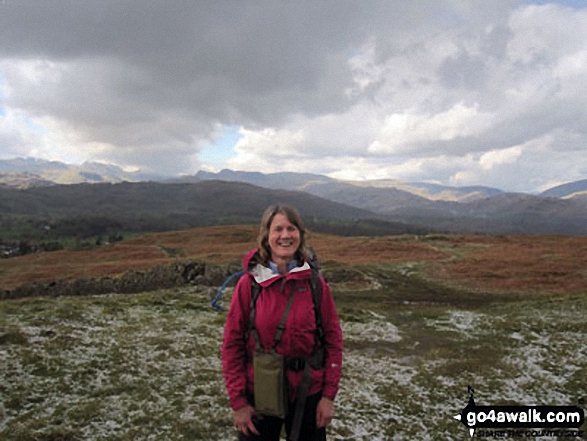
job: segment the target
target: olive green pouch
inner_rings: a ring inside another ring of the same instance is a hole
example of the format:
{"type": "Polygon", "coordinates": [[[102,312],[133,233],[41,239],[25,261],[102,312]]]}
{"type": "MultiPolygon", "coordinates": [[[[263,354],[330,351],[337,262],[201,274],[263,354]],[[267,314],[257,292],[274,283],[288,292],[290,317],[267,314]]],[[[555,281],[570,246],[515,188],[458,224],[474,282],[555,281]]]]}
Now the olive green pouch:
{"type": "Polygon", "coordinates": [[[284,418],[287,412],[287,400],[285,382],[285,375],[284,360],[282,356],[275,352],[266,353],[262,352],[256,352],[253,358],[254,372],[254,391],[255,409],[262,414],[284,418]]]}

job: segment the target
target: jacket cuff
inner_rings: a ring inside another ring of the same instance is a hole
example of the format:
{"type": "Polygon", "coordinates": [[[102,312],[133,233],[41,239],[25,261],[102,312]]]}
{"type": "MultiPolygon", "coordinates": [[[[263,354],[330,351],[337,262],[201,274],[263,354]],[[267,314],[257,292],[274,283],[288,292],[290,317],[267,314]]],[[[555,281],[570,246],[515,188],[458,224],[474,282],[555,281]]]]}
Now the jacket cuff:
{"type": "Polygon", "coordinates": [[[233,399],[229,400],[230,407],[235,411],[245,406],[250,404],[245,396],[238,396],[233,399]]]}
{"type": "Polygon", "coordinates": [[[334,401],[336,396],[337,392],[336,388],[328,387],[326,387],[323,391],[322,396],[331,400],[334,401]]]}

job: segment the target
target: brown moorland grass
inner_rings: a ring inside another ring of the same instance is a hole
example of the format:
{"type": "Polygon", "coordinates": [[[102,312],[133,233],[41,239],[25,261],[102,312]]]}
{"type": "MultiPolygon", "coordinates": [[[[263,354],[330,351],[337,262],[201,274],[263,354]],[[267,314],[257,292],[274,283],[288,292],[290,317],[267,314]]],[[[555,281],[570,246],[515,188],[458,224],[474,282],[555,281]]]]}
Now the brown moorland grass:
{"type": "MultiPolygon", "coordinates": [[[[452,284],[485,290],[544,290],[562,292],[587,291],[587,237],[531,236],[432,235],[428,236],[345,237],[312,232],[308,241],[317,251],[321,260],[345,265],[423,263],[422,272],[426,277],[452,284]]],[[[200,228],[188,230],[148,234],[91,250],[79,251],[62,251],[29,255],[11,259],[0,260],[0,289],[11,289],[27,282],[49,282],[61,279],[70,280],[80,278],[116,276],[128,270],[145,270],[153,267],[191,259],[215,263],[236,262],[256,244],[257,226],[240,225],[200,228]]]]}
{"type": "Polygon", "coordinates": [[[455,257],[452,261],[429,267],[425,274],[429,277],[454,282],[478,289],[511,291],[536,290],[559,292],[574,292],[587,291],[587,237],[567,236],[454,236],[445,241],[437,244],[440,249],[451,248],[455,257]]]}
{"type": "Polygon", "coordinates": [[[451,257],[448,253],[435,248],[431,244],[419,241],[413,236],[360,237],[342,237],[330,235],[317,234],[312,236],[311,244],[319,253],[321,260],[326,261],[333,261],[343,264],[360,264],[391,263],[445,260],[451,257]]]}
{"type": "MultiPolygon", "coordinates": [[[[0,288],[11,289],[27,282],[51,282],[59,279],[70,280],[82,278],[120,275],[130,269],[139,270],[167,264],[179,259],[183,260],[192,259],[215,263],[238,261],[251,249],[256,246],[257,227],[244,225],[200,228],[188,230],[148,234],[121,242],[85,251],[62,251],[29,255],[0,261],[0,288]]],[[[321,260],[344,264],[367,263],[382,263],[447,259],[449,255],[435,249],[427,244],[412,240],[401,240],[396,237],[370,238],[362,237],[349,238],[317,233],[311,233],[309,242],[319,251],[321,260]]]]}
{"type": "Polygon", "coordinates": [[[66,280],[117,275],[132,269],[137,270],[148,268],[164,264],[170,261],[162,250],[155,247],[137,246],[126,243],[119,243],[114,246],[101,247],[92,250],[74,251],[61,251],[33,254],[11,259],[4,259],[0,261],[0,289],[10,289],[28,282],[50,282],[61,279],[66,280]]]}

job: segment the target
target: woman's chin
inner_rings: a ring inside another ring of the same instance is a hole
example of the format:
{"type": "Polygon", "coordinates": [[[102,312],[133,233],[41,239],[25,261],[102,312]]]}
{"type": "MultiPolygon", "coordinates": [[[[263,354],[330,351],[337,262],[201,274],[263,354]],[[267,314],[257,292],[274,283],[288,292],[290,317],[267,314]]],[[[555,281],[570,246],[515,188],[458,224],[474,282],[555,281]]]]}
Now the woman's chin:
{"type": "Polygon", "coordinates": [[[289,250],[277,250],[276,252],[272,253],[272,260],[276,262],[277,261],[282,261],[289,262],[295,259],[295,251],[289,250]]]}

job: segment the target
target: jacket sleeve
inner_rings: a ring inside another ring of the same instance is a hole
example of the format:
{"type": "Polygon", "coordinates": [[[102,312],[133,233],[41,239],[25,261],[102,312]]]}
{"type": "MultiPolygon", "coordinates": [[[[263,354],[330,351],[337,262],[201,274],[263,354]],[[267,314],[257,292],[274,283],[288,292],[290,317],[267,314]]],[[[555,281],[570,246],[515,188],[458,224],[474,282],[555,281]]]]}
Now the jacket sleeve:
{"type": "Polygon", "coordinates": [[[224,330],[221,352],[223,375],[230,405],[233,410],[237,410],[249,403],[246,397],[246,374],[247,366],[245,334],[247,330],[250,313],[251,283],[248,275],[245,275],[239,280],[233,294],[224,330]]]}
{"type": "Polygon", "coordinates": [[[321,278],[322,288],[321,307],[326,353],[324,368],[324,388],[322,394],[325,397],[334,400],[338,391],[338,387],[342,372],[342,364],[343,342],[342,332],[334,301],[329,287],[323,278],[321,278]]]}

